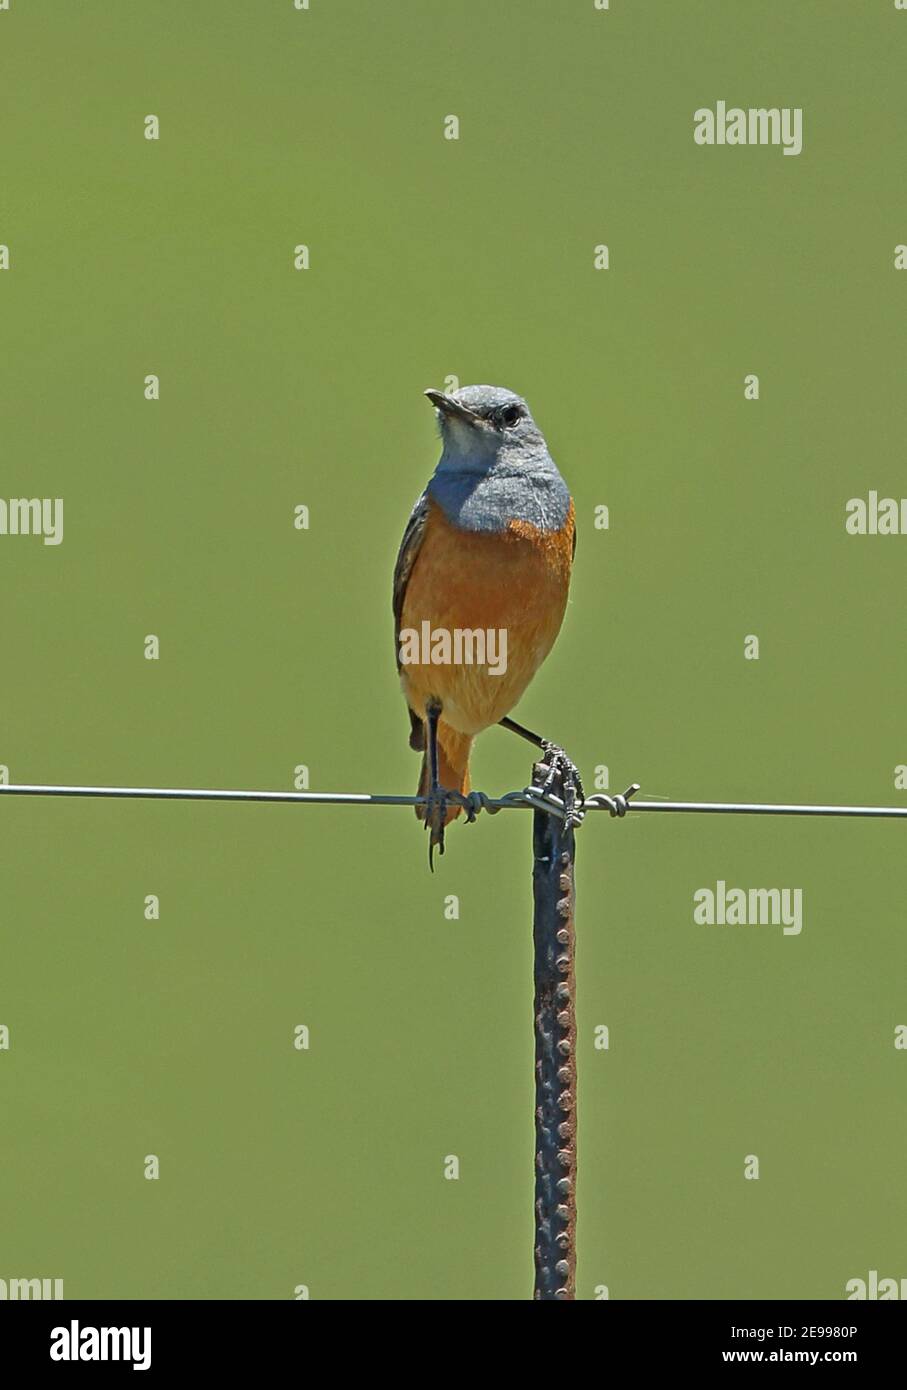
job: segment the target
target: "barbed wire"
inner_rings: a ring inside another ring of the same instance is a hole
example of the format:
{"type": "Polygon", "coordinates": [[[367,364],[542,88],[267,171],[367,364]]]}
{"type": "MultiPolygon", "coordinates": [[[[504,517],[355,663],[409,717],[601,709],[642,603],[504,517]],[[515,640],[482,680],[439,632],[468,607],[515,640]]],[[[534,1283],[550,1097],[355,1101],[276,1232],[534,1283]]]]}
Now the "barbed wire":
{"type": "MultiPolygon", "coordinates": [[[[271,802],[316,805],[394,806],[415,807],[428,805],[428,797],[387,794],[298,791],[125,787],[37,784],[0,784],[0,796],[29,796],[241,802],[271,802]]],[[[883,818],[907,818],[907,807],[891,807],[773,803],[709,802],[635,799],[641,785],[633,783],[621,794],[597,793],[585,798],[579,809],[582,816],[591,811],[607,811],[612,817],[623,818],[629,813],[693,813],[883,818]]],[[[510,809],[544,810],[563,820],[567,814],[564,802],[552,793],[529,787],[494,797],[475,791],[464,797],[451,793],[447,800],[463,807],[471,821],[483,810],[491,814],[510,809]]]]}

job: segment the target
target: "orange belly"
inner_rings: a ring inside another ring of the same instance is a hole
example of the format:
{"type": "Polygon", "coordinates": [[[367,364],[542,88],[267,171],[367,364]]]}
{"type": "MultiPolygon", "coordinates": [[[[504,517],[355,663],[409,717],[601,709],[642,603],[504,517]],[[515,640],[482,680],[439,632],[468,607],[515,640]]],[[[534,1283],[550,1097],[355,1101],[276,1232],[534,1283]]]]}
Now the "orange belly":
{"type": "Polygon", "coordinates": [[[566,525],[561,532],[544,532],[524,522],[512,522],[506,532],[496,534],[465,532],[451,526],[436,503],[430,502],[424,537],[408,582],[401,613],[401,628],[421,633],[427,621],[430,631],[450,633],[480,630],[506,633],[506,670],[493,675],[489,664],[412,662],[401,666],[401,684],[410,706],[422,716],[430,699],[441,701],[443,721],[462,734],[473,735],[497,722],[513,709],[550,649],[561,626],[567,599],[572,559],[574,512],[572,504],[566,525]]]}

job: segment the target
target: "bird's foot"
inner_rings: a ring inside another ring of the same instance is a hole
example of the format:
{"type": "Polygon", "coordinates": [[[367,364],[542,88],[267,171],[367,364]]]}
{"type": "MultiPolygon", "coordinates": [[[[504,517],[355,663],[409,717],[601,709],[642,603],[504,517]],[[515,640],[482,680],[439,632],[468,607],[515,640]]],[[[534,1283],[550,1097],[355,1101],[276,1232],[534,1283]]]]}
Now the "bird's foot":
{"type": "Polygon", "coordinates": [[[430,832],[429,849],[429,865],[433,872],[433,855],[436,847],[442,857],[445,851],[445,832],[449,811],[452,806],[465,807],[467,803],[466,798],[458,792],[437,785],[427,791],[424,812],[424,827],[430,832]]]}
{"type": "Polygon", "coordinates": [[[445,851],[445,832],[448,792],[439,785],[428,789],[424,810],[424,825],[430,836],[428,857],[430,869],[433,873],[433,858],[435,847],[442,857],[445,851]]]}
{"type": "Polygon", "coordinates": [[[545,739],[543,743],[543,758],[539,767],[547,769],[543,782],[526,790],[531,799],[542,803],[547,802],[563,815],[568,829],[579,826],[582,822],[585,797],[582,781],[578,768],[561,747],[545,739]],[[555,790],[557,785],[562,793],[562,799],[557,797],[555,790]]]}
{"type": "Polygon", "coordinates": [[[444,855],[445,843],[445,829],[450,808],[455,807],[465,810],[467,823],[473,823],[488,799],[483,792],[475,792],[465,795],[458,791],[438,786],[427,793],[424,820],[426,828],[430,830],[429,855],[429,864],[433,871],[433,851],[437,847],[440,855],[444,855]]]}

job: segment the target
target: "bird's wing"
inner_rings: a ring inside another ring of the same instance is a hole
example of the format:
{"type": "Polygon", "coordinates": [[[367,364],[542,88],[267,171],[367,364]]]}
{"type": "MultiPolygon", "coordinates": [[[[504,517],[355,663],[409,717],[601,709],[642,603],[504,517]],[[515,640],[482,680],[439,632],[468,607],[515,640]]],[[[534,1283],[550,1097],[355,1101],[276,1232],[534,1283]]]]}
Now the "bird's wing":
{"type": "Polygon", "coordinates": [[[403,534],[395,565],[393,580],[393,609],[395,624],[395,642],[397,649],[398,670],[400,665],[399,654],[399,637],[404,599],[410,576],[424,537],[428,510],[428,500],[427,493],[423,493],[415,504],[403,534]]]}
{"type": "MultiPolygon", "coordinates": [[[[394,569],[393,584],[393,609],[395,629],[395,650],[398,672],[401,668],[399,639],[405,595],[410,576],[424,537],[428,512],[428,493],[423,493],[415,504],[403,534],[394,569]]],[[[421,717],[410,708],[409,712],[411,724],[410,746],[417,750],[425,748],[424,731],[421,717]]]]}

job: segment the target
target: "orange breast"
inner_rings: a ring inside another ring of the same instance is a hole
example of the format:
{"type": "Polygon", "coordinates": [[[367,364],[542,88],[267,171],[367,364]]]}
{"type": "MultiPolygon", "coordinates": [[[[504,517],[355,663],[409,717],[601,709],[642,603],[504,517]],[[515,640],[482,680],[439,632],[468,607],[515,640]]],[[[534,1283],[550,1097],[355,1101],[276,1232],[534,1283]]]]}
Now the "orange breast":
{"type": "Polygon", "coordinates": [[[489,664],[415,662],[402,666],[402,687],[413,709],[423,714],[427,700],[433,697],[442,701],[444,721],[463,733],[474,734],[496,722],[514,707],[555,641],[565,612],[572,561],[574,514],[572,502],[566,525],[560,532],[544,532],[525,522],[512,522],[504,534],[466,532],[452,526],[436,503],[430,501],[424,539],[412,570],[403,603],[401,627],[421,634],[426,621],[431,632],[491,630],[506,637],[498,639],[498,666],[506,666],[501,674],[492,674],[489,664]]]}

